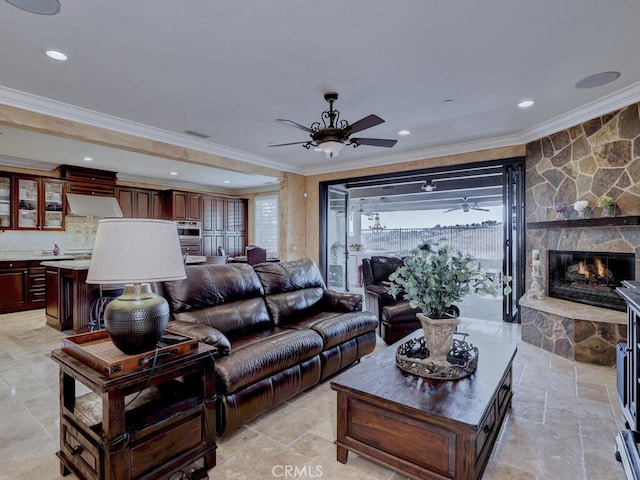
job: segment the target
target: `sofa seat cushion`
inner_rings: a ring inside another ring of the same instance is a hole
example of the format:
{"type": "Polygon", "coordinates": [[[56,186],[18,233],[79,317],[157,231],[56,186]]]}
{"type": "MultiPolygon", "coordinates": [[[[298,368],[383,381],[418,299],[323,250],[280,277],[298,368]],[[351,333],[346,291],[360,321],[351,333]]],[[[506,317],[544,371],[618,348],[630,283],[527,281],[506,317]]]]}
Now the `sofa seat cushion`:
{"type": "Polygon", "coordinates": [[[387,297],[394,298],[388,293],[388,289],[390,285],[390,282],[384,282],[376,284],[371,284],[366,287],[366,291],[377,295],[381,297],[387,297]]]}
{"type": "Polygon", "coordinates": [[[323,341],[320,335],[310,330],[300,330],[288,329],[275,332],[271,331],[262,337],[258,334],[252,336],[244,343],[242,339],[232,342],[231,355],[219,358],[215,365],[218,383],[218,393],[228,394],[307,360],[319,354],[323,347],[323,341]]]}
{"type": "Polygon", "coordinates": [[[324,343],[323,351],[354,338],[376,329],[378,324],[376,317],[371,312],[363,311],[345,313],[331,312],[320,312],[296,323],[290,324],[287,326],[302,329],[307,328],[316,332],[321,336],[324,343]]]}

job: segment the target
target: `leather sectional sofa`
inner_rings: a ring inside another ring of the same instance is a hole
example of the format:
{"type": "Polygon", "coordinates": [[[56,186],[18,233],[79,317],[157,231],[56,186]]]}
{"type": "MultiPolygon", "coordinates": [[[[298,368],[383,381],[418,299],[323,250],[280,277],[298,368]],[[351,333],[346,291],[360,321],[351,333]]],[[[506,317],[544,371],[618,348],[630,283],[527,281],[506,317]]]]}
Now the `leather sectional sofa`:
{"type": "Polygon", "coordinates": [[[369,312],[362,311],[362,296],[327,290],[314,261],[305,259],[288,262],[252,265],[240,264],[186,266],[187,279],[163,283],[163,292],[170,305],[172,317],[168,327],[173,331],[194,337],[218,347],[218,356],[216,360],[217,386],[217,433],[224,435],[357,361],[363,356],[373,351],[376,341],[376,317],[369,312]]]}

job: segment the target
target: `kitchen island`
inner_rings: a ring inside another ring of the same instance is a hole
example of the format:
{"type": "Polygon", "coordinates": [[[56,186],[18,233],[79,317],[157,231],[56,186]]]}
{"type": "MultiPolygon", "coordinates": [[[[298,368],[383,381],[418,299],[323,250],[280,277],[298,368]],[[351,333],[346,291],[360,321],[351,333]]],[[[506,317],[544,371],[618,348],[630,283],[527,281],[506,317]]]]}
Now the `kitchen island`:
{"type": "Polygon", "coordinates": [[[60,261],[45,261],[40,264],[45,267],[46,289],[46,305],[45,309],[47,325],[58,330],[72,330],[72,334],[87,332],[89,328],[89,312],[93,297],[91,292],[95,288],[86,283],[90,260],[62,260],[60,261]]]}

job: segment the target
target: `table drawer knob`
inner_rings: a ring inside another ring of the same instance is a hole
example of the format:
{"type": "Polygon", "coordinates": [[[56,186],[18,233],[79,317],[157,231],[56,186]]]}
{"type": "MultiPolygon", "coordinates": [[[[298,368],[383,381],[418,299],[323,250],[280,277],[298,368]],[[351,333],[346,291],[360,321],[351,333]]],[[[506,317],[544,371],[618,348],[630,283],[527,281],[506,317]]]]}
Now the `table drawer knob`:
{"type": "Polygon", "coordinates": [[[80,455],[83,451],[84,449],[82,445],[75,445],[71,450],[71,454],[74,455],[80,455]]]}

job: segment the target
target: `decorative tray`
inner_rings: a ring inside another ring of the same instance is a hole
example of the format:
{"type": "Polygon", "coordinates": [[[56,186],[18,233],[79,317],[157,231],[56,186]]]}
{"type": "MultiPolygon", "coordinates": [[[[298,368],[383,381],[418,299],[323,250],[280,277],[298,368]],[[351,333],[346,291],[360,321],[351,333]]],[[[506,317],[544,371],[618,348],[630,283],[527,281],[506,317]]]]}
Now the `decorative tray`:
{"type": "MultiPolygon", "coordinates": [[[[396,354],[396,364],[400,369],[409,373],[428,378],[446,380],[456,380],[467,376],[474,372],[477,367],[479,349],[463,340],[454,338],[451,349],[447,356],[448,365],[442,365],[429,361],[429,351],[423,336],[403,342],[398,348],[396,354]]],[[[467,334],[456,332],[457,335],[467,336],[467,334]]]]}
{"type": "Polygon", "coordinates": [[[153,365],[168,361],[192,352],[198,349],[198,340],[178,334],[167,330],[157,345],[155,350],[133,355],[125,354],[114,345],[109,338],[105,329],[71,336],[62,339],[62,350],[110,377],[126,374],[149,367],[153,365]]]}

